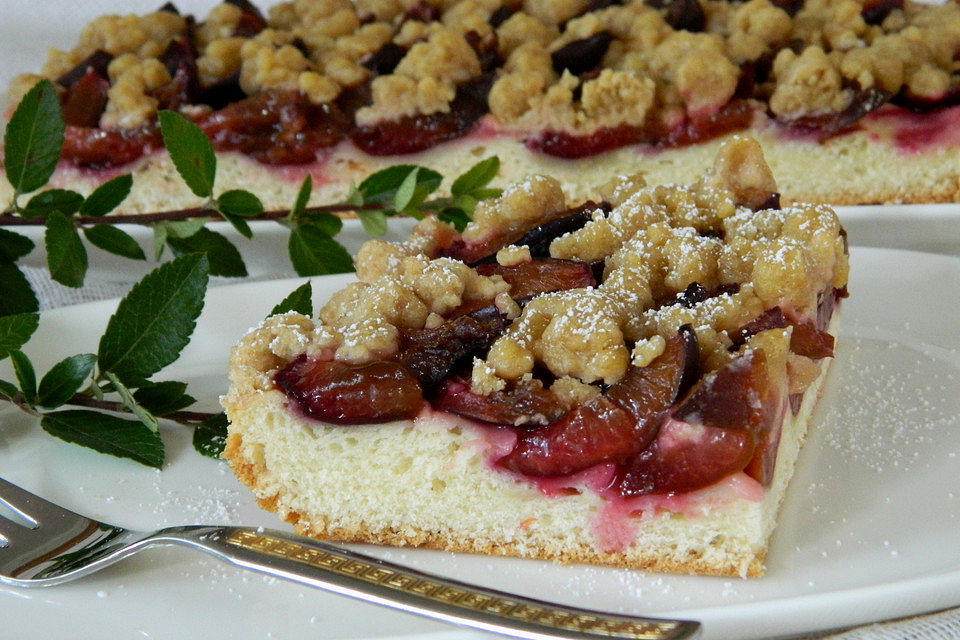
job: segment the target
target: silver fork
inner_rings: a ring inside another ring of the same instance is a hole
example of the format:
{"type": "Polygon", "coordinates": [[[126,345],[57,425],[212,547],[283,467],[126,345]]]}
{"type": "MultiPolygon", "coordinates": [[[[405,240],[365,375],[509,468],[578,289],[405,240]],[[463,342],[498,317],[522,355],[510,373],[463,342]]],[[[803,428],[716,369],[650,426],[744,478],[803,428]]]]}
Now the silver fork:
{"type": "Polygon", "coordinates": [[[0,583],[16,587],[55,585],[87,575],[149,546],[179,544],[203,550],[231,564],[339,594],[460,625],[513,637],[540,640],[595,640],[599,638],[641,638],[645,640],[678,640],[697,637],[700,626],[697,622],[636,617],[587,610],[531,599],[435,576],[327,544],[282,532],[248,527],[195,525],[171,527],[151,532],[132,531],[76,514],[0,478],[0,502],[23,518],[24,524],[0,515],[0,583]]]}

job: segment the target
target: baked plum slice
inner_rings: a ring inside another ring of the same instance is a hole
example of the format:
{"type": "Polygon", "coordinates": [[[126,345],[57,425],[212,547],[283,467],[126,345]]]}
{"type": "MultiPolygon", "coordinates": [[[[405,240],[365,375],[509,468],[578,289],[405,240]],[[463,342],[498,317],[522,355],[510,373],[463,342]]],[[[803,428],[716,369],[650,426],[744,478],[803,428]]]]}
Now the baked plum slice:
{"type": "Polygon", "coordinates": [[[706,24],[706,16],[698,0],[646,0],[644,4],[664,10],[664,20],[675,30],[685,30],[691,32],[702,32],[706,24]]]}
{"type": "Polygon", "coordinates": [[[870,0],[864,4],[861,14],[866,23],[872,25],[879,25],[887,18],[892,11],[899,9],[903,9],[904,4],[903,0],[870,0]]]}
{"type": "Polygon", "coordinates": [[[486,395],[479,395],[471,391],[469,381],[464,379],[449,379],[443,386],[439,393],[431,401],[432,406],[437,409],[487,423],[519,427],[530,426],[535,427],[561,419],[565,413],[556,396],[538,382],[532,381],[513,384],[502,390],[486,395]]]}
{"type": "Polygon", "coordinates": [[[74,67],[59,77],[56,82],[67,89],[71,88],[88,74],[92,71],[97,75],[106,80],[108,76],[107,70],[110,63],[113,59],[113,56],[105,51],[98,49],[88,56],[74,67]]]}
{"type": "Polygon", "coordinates": [[[447,257],[461,261],[471,266],[496,261],[496,254],[502,247],[513,244],[528,247],[532,258],[542,258],[549,257],[549,246],[554,239],[581,228],[592,219],[594,213],[599,210],[606,214],[611,211],[611,206],[604,202],[598,203],[587,201],[581,205],[566,210],[552,217],[541,220],[535,227],[524,229],[515,229],[509,232],[494,234],[478,242],[468,244],[458,237],[440,251],[438,257],[447,257]]]}
{"type": "Polygon", "coordinates": [[[197,54],[193,43],[186,37],[172,39],[159,59],[165,66],[172,81],[152,92],[152,96],[157,99],[159,109],[165,109],[178,110],[182,106],[195,103],[200,93],[200,85],[199,74],[196,62],[197,54]]]}
{"type": "Polygon", "coordinates": [[[525,144],[529,149],[542,152],[552,156],[570,159],[584,158],[634,144],[650,143],[662,148],[673,148],[691,145],[735,131],[748,128],[752,122],[756,109],[748,100],[733,100],[713,113],[693,118],[687,118],[671,129],[647,125],[643,126],[625,124],[601,128],[589,134],[574,134],[562,131],[547,130],[526,140],[525,144]]]}
{"type": "Polygon", "coordinates": [[[834,337],[828,333],[817,328],[813,322],[795,322],[788,319],[780,307],[775,307],[766,311],[736,331],[732,337],[735,346],[739,346],[745,343],[751,336],[766,330],[793,326],[790,342],[790,349],[793,353],[813,359],[820,359],[834,356],[834,337]]]}
{"type": "Polygon", "coordinates": [[[259,9],[248,0],[226,0],[226,2],[239,8],[242,12],[233,34],[235,37],[252,38],[267,27],[267,21],[259,9]]]}
{"type": "Polygon", "coordinates": [[[510,294],[514,299],[523,298],[542,293],[597,286],[590,263],[578,261],[547,258],[506,266],[493,263],[477,265],[476,272],[483,276],[499,275],[511,286],[510,294]]]}
{"type": "Polygon", "coordinates": [[[612,33],[606,31],[601,31],[593,35],[571,42],[551,54],[552,66],[556,74],[561,74],[566,70],[575,75],[580,75],[594,69],[600,65],[613,39],[612,33]]]}
{"type": "Polygon", "coordinates": [[[415,417],[424,405],[424,391],[433,389],[443,381],[458,362],[486,350],[494,338],[502,332],[507,320],[498,314],[482,314],[480,318],[465,316],[446,322],[435,328],[407,331],[401,334],[401,350],[394,360],[357,365],[333,361],[320,361],[301,356],[276,373],[273,381],[305,414],[318,420],[339,424],[372,423],[415,417]]]}
{"type": "Polygon", "coordinates": [[[806,115],[791,119],[779,119],[782,123],[790,127],[809,131],[816,134],[822,138],[826,138],[841,132],[855,125],[864,116],[886,104],[893,97],[890,92],[877,88],[861,89],[857,87],[851,87],[852,95],[850,104],[844,110],[829,112],[824,112],[806,115]]]}
{"type": "MultiPolygon", "coordinates": [[[[509,296],[522,305],[537,295],[545,293],[569,290],[575,288],[592,287],[597,284],[592,265],[585,262],[547,258],[534,260],[510,266],[505,266],[494,263],[484,263],[476,267],[477,272],[484,276],[500,275],[511,287],[509,296]]],[[[491,304],[483,299],[465,303],[448,314],[449,317],[457,317],[477,312],[491,304]]]]}
{"type": "Polygon", "coordinates": [[[303,355],[294,360],[274,375],[274,382],[304,414],[317,420],[341,425],[383,422],[415,417],[425,404],[420,383],[412,372],[396,362],[378,361],[361,365],[355,365],[334,361],[319,361],[303,355]]]}
{"type": "Polygon", "coordinates": [[[601,128],[589,134],[575,134],[562,131],[548,130],[526,140],[524,145],[529,149],[542,152],[548,155],[568,159],[579,159],[601,154],[625,146],[645,142],[651,140],[651,134],[645,128],[627,124],[601,128]]]}
{"type": "Polygon", "coordinates": [[[520,432],[515,449],[496,462],[499,466],[520,474],[539,477],[565,475],[602,463],[622,463],[643,450],[656,438],[663,419],[678,396],[683,384],[690,376],[688,369],[696,367],[697,357],[696,337],[692,330],[686,326],[667,342],[664,352],[645,367],[631,367],[620,381],[614,384],[606,393],[572,409],[560,419],[546,426],[520,432]]]}
{"type": "Polygon", "coordinates": [[[771,382],[766,358],[762,350],[752,350],[700,381],[670,414],[656,440],[626,464],[617,483],[618,492],[627,497],[651,494],[685,493],[706,487],[732,474],[747,468],[756,454],[761,441],[776,439],[782,417],[781,393],[771,382]]]}
{"type": "Polygon", "coordinates": [[[148,123],[136,129],[110,130],[84,126],[68,125],[65,128],[61,158],[82,166],[94,168],[105,168],[119,166],[135,160],[148,151],[162,147],[162,140],[158,126],[154,123],[148,123]]]}
{"type": "Polygon", "coordinates": [[[401,350],[396,360],[417,378],[424,389],[428,391],[440,384],[448,375],[458,362],[486,351],[495,338],[501,334],[508,320],[498,312],[492,313],[479,313],[457,317],[447,321],[434,328],[404,331],[401,335],[401,350]]]}
{"type": "Polygon", "coordinates": [[[269,90],[203,116],[196,122],[218,150],[237,150],[264,164],[275,165],[307,164],[316,160],[318,151],[335,145],[344,137],[350,126],[349,119],[333,104],[312,104],[297,90],[269,90]]]}
{"type": "Polygon", "coordinates": [[[108,101],[109,82],[91,66],[85,75],[74,83],[69,90],[65,91],[62,100],[62,115],[65,125],[90,128],[97,127],[108,101]]]}
{"type": "Polygon", "coordinates": [[[442,112],[425,115],[407,116],[393,120],[385,120],[372,124],[359,126],[351,131],[350,138],[357,147],[370,155],[379,156],[416,153],[433,147],[440,143],[458,138],[468,133],[487,111],[487,97],[495,75],[491,72],[460,85],[457,90],[448,112],[442,112]]]}

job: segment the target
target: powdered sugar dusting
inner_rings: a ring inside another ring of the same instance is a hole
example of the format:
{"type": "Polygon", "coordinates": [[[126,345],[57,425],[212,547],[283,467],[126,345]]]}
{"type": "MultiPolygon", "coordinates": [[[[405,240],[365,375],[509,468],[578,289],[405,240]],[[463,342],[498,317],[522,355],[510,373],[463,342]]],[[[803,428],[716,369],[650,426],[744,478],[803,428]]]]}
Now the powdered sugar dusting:
{"type": "Polygon", "coordinates": [[[931,462],[919,453],[935,439],[938,432],[944,429],[955,429],[958,422],[958,402],[956,389],[960,388],[958,371],[931,357],[920,354],[905,344],[860,338],[846,340],[842,345],[851,354],[839,376],[844,382],[843,400],[831,404],[823,423],[827,424],[826,444],[843,452],[850,460],[866,466],[877,473],[896,470],[906,471],[931,462]]]}
{"type": "Polygon", "coordinates": [[[171,489],[165,488],[159,481],[154,484],[155,499],[151,503],[156,514],[169,518],[170,513],[183,514],[184,521],[176,524],[197,524],[240,525],[239,509],[242,499],[240,492],[210,484],[200,484],[171,489]]]}

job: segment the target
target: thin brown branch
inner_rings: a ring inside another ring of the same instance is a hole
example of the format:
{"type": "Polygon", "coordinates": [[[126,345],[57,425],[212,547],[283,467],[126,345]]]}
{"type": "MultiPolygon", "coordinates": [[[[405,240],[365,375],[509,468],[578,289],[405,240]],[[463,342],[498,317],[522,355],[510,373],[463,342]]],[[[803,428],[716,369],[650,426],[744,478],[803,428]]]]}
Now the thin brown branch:
{"type": "MultiPolygon", "coordinates": [[[[77,224],[126,224],[149,225],[159,222],[183,220],[193,218],[206,218],[211,221],[219,221],[224,219],[214,210],[203,206],[185,209],[139,214],[127,214],[100,216],[72,216],[72,221],[77,224]]],[[[362,205],[337,204],[306,207],[305,213],[345,213],[357,211],[382,210],[386,208],[382,203],[373,203],[362,205]]],[[[44,226],[46,221],[45,217],[24,218],[18,214],[0,214],[0,226],[44,226]]],[[[266,211],[256,216],[244,217],[248,221],[266,221],[283,219],[291,214],[289,209],[266,211]]]]}

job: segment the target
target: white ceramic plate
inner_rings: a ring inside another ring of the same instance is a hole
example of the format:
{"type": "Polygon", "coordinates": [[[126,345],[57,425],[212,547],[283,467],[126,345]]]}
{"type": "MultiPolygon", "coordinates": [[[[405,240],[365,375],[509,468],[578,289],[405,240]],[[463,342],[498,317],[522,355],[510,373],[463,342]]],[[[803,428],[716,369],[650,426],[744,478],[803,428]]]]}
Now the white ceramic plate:
{"type": "MultiPolygon", "coordinates": [[[[855,248],[850,297],[845,304],[837,361],[784,506],[768,561],[768,576],[755,580],[652,575],[631,571],[424,551],[369,548],[373,554],[425,570],[531,596],[612,611],[687,617],[705,622],[705,639],[754,638],[846,625],[960,605],[960,393],[960,302],[954,293],[960,290],[960,259],[907,252],[855,248]]],[[[227,567],[194,551],[159,548],[79,582],[41,590],[0,589],[0,606],[4,629],[18,629],[19,638],[178,638],[217,637],[270,638],[488,638],[227,567]]],[[[127,527],[146,528],[195,522],[284,526],[260,510],[223,464],[193,453],[186,429],[168,425],[163,430],[169,460],[161,472],[92,452],[46,436],[34,421],[9,408],[0,410],[0,475],[71,508],[127,527]]],[[[192,343],[166,375],[187,381],[205,409],[214,410],[224,388],[228,347],[301,281],[286,280],[211,288],[192,343]]],[[[40,330],[25,349],[43,371],[62,357],[94,349],[115,302],[104,302],[43,313],[40,330]]],[[[349,279],[345,276],[314,279],[314,290],[321,299],[349,279]]],[[[10,379],[6,361],[0,364],[0,377],[10,379]]]]}

